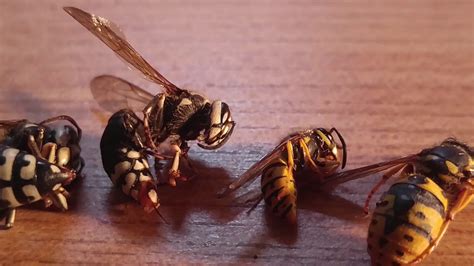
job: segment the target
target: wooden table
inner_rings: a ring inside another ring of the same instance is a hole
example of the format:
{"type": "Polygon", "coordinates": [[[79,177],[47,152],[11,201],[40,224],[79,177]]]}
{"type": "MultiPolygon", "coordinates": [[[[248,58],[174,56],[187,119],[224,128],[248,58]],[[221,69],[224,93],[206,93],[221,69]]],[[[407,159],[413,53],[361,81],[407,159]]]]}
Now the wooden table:
{"type": "MultiPolygon", "coordinates": [[[[369,265],[365,240],[368,221],[360,211],[366,195],[378,178],[372,177],[345,184],[330,192],[309,188],[299,190],[298,227],[292,228],[280,223],[268,215],[263,204],[247,216],[248,207],[237,204],[233,198],[217,200],[215,194],[266,153],[287,133],[310,127],[337,127],[345,137],[348,147],[350,168],[409,154],[438,143],[447,137],[454,136],[474,145],[473,49],[474,31],[474,5],[472,1],[326,1],[199,1],[112,1],[10,1],[2,0],[0,4],[0,119],[26,118],[36,121],[59,114],[70,114],[78,120],[84,131],[83,152],[87,164],[83,181],[72,188],[69,212],[61,212],[36,206],[19,209],[14,229],[0,232],[0,263],[124,263],[247,263],[270,264],[369,265]],[[199,177],[175,187],[160,187],[161,211],[171,224],[165,225],[155,214],[145,215],[140,206],[122,195],[112,185],[102,168],[98,144],[104,126],[95,114],[99,108],[89,91],[89,82],[95,76],[106,73],[125,78],[157,94],[159,88],[130,71],[102,44],[63,11],[61,5],[74,5],[108,18],[120,24],[136,49],[174,83],[185,88],[193,88],[215,99],[222,99],[228,103],[238,124],[231,140],[221,150],[208,152],[193,146],[190,157],[197,162],[199,177]]],[[[454,220],[440,246],[425,261],[425,265],[466,265],[474,263],[474,206],[471,205],[454,220]]],[[[256,182],[244,192],[260,187],[256,182]]]]}

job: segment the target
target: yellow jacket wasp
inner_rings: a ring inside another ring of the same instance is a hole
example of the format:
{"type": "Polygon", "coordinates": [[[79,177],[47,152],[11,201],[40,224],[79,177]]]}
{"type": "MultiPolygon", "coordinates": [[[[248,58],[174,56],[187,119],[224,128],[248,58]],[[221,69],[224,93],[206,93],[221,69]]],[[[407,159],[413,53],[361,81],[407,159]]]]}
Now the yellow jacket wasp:
{"type": "Polygon", "coordinates": [[[256,178],[261,175],[261,187],[262,193],[259,195],[253,208],[263,199],[275,215],[285,218],[289,223],[296,223],[296,207],[297,191],[295,183],[295,176],[302,174],[304,170],[308,170],[313,174],[317,181],[322,183],[326,177],[334,173],[339,167],[344,168],[346,161],[346,146],[342,135],[334,128],[327,130],[323,128],[317,128],[296,133],[291,135],[286,138],[274,149],[227,187],[225,191],[218,196],[223,197],[236,190],[245,184],[252,181],[256,178]],[[337,144],[332,135],[335,131],[342,145],[337,144]],[[342,157],[339,152],[338,149],[342,149],[342,157]]]}
{"type": "MultiPolygon", "coordinates": [[[[143,119],[136,117],[133,112],[138,111],[127,104],[126,108],[117,112],[117,107],[112,112],[116,112],[110,119],[101,141],[102,157],[105,170],[114,183],[127,184],[126,188],[122,187],[125,193],[137,199],[142,196],[133,196],[134,191],[140,195],[149,195],[147,200],[139,200],[142,204],[158,206],[158,200],[155,196],[151,185],[141,192],[136,191],[137,186],[129,185],[140,183],[140,173],[130,173],[131,168],[124,167],[131,159],[140,161],[146,170],[141,173],[151,179],[145,155],[149,154],[155,157],[155,166],[160,165],[159,160],[172,160],[172,165],[169,171],[169,184],[175,187],[177,178],[185,180],[179,173],[179,161],[181,157],[187,158],[188,147],[187,142],[196,140],[201,148],[208,149],[216,149],[222,146],[232,134],[235,124],[231,116],[230,110],[227,104],[219,100],[211,101],[200,94],[179,88],[169,81],[149,64],[127,41],[124,35],[116,25],[107,19],[94,15],[73,7],[65,7],[64,10],[103,42],[133,68],[139,70],[146,78],[162,87],[165,92],[154,95],[127,82],[111,76],[102,76],[94,79],[91,85],[97,101],[102,102],[109,102],[118,97],[127,102],[133,101],[142,103],[145,107],[140,110],[143,114],[143,119]],[[132,158],[128,155],[123,156],[123,148],[133,152],[132,158]],[[129,125],[141,127],[134,129],[129,128],[129,125]],[[114,135],[119,135],[120,139],[114,139],[114,135]],[[136,143],[140,146],[134,146],[130,143],[136,143]],[[126,176],[117,177],[118,173],[126,176]],[[139,152],[138,156],[134,152],[139,152]]],[[[155,167],[157,174],[160,168],[155,167]]],[[[145,181],[149,185],[153,181],[145,181]]]]}
{"type": "Polygon", "coordinates": [[[338,184],[380,172],[384,172],[383,178],[378,182],[370,192],[365,204],[365,208],[367,212],[370,199],[379,187],[389,179],[400,172],[395,181],[377,203],[369,226],[367,242],[368,252],[374,265],[404,265],[418,263],[433,251],[438,244],[456,214],[467,206],[474,194],[473,180],[474,176],[474,152],[472,148],[452,138],[448,138],[439,145],[423,150],[419,153],[402,158],[372,165],[335,174],[327,179],[327,185],[338,184]]]}
{"type": "Polygon", "coordinates": [[[0,219],[5,218],[5,228],[10,228],[14,225],[15,213],[15,208],[27,204],[40,200],[44,200],[47,207],[53,204],[62,210],[68,210],[67,199],[68,193],[63,187],[76,178],[76,173],[81,171],[84,164],[80,154],[79,142],[81,137],[81,130],[75,121],[70,116],[58,116],[43,121],[37,124],[24,120],[8,120],[0,121],[0,219]],[[58,121],[69,121],[75,128],[68,125],[49,125],[58,121]]]}

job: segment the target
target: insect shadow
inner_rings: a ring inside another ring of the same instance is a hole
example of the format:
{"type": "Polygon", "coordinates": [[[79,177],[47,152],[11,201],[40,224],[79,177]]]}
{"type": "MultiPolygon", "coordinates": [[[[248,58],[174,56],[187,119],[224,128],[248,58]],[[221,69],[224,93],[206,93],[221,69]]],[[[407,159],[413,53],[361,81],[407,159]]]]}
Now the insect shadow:
{"type": "Polygon", "coordinates": [[[364,212],[362,206],[337,195],[338,192],[335,191],[337,187],[333,186],[329,186],[325,187],[317,182],[312,182],[310,174],[302,177],[302,179],[309,180],[304,182],[300,179],[301,186],[298,190],[298,208],[304,210],[308,210],[323,214],[338,219],[347,221],[352,223],[361,224],[365,223],[367,217],[364,212]]]}
{"type": "MultiPolygon", "coordinates": [[[[284,220],[277,217],[271,213],[271,209],[267,205],[262,203],[248,215],[254,215],[261,216],[262,230],[247,240],[245,246],[239,254],[237,258],[244,259],[253,259],[256,263],[261,256],[267,256],[266,249],[271,249],[274,245],[273,241],[290,248],[301,241],[307,241],[303,239],[309,235],[317,235],[329,242],[363,242],[363,239],[355,235],[339,232],[339,228],[330,224],[320,227],[316,224],[312,224],[312,220],[318,220],[319,216],[324,217],[324,221],[336,220],[344,220],[337,223],[353,223],[357,225],[365,225],[367,220],[362,207],[336,195],[330,194],[334,191],[322,188],[317,184],[312,184],[298,189],[298,208],[299,215],[297,223],[293,225],[289,224],[284,220]],[[315,218],[310,218],[309,222],[303,218],[308,218],[307,210],[322,214],[315,218]],[[302,211],[306,212],[302,216],[302,211]]],[[[243,197],[250,193],[246,192],[243,197]]],[[[253,190],[253,195],[257,192],[253,190]]]]}
{"type": "MultiPolygon", "coordinates": [[[[201,217],[210,217],[210,223],[223,224],[233,219],[238,213],[230,211],[223,202],[215,197],[216,192],[228,183],[230,177],[225,169],[218,167],[209,167],[204,162],[193,160],[193,152],[190,152],[190,158],[197,174],[185,182],[179,182],[176,187],[172,187],[166,184],[159,185],[157,190],[161,205],[159,209],[169,226],[178,231],[182,230],[185,223],[192,221],[189,216],[196,212],[201,217]]],[[[130,221],[141,220],[145,217],[152,220],[156,224],[164,224],[155,213],[147,214],[143,211],[143,208],[129,197],[123,194],[119,188],[114,187],[104,172],[103,179],[106,179],[110,184],[110,189],[105,204],[111,206],[106,210],[110,216],[109,219],[125,219],[120,217],[134,217],[130,221]],[[150,218],[154,215],[157,218],[150,218]]],[[[182,166],[183,173],[186,174],[190,171],[182,166]]],[[[217,154],[210,153],[206,158],[217,156],[217,154]]]]}

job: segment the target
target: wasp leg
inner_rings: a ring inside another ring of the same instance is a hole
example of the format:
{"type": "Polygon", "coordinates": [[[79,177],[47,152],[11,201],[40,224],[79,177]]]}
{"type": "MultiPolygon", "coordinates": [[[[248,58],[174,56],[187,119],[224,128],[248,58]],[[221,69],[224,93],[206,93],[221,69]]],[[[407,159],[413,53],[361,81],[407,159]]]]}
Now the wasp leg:
{"type": "Polygon", "coordinates": [[[49,161],[47,162],[54,163],[55,163],[56,160],[57,144],[48,142],[44,145],[43,146],[41,150],[41,155],[49,161]]]}
{"type": "Polygon", "coordinates": [[[56,207],[57,207],[63,211],[65,211],[68,209],[68,205],[66,197],[66,195],[69,195],[64,188],[60,187],[60,188],[56,190],[49,194],[50,198],[56,207]]]}
{"type": "Polygon", "coordinates": [[[144,131],[146,139],[146,143],[148,147],[149,147],[154,151],[156,152],[158,149],[153,140],[149,123],[150,116],[151,110],[151,105],[150,107],[146,107],[143,112],[144,116],[143,122],[144,124],[144,131]]]}
{"type": "Polygon", "coordinates": [[[245,201],[245,203],[249,203],[254,202],[254,203],[251,208],[247,211],[247,214],[250,214],[259,204],[263,199],[264,198],[263,194],[260,193],[258,196],[251,198],[245,201]]]}
{"type": "Polygon", "coordinates": [[[432,242],[430,247],[426,249],[423,253],[414,260],[413,263],[417,263],[424,259],[428,255],[430,254],[439,243],[446,231],[451,221],[454,220],[455,215],[460,211],[461,211],[471,202],[474,197],[474,192],[472,187],[467,187],[462,190],[456,200],[453,206],[447,214],[447,218],[443,224],[441,228],[440,232],[437,238],[432,242]]]}
{"type": "Polygon", "coordinates": [[[176,179],[180,179],[184,181],[185,181],[188,179],[182,176],[181,175],[179,169],[179,161],[181,153],[181,151],[179,150],[177,150],[173,159],[171,168],[170,169],[168,173],[169,175],[168,177],[169,181],[168,181],[171,186],[176,186],[176,179]]]}
{"type": "Polygon", "coordinates": [[[8,229],[12,227],[13,227],[14,221],[15,219],[16,209],[13,208],[8,211],[5,223],[5,227],[8,229]]]}
{"type": "Polygon", "coordinates": [[[40,127],[39,130],[39,134],[37,138],[36,139],[36,143],[39,151],[43,150],[42,149],[44,137],[45,129],[42,127],[40,127]]]}
{"type": "Polygon", "coordinates": [[[453,220],[455,215],[460,211],[461,211],[471,202],[474,197],[474,191],[470,188],[464,188],[460,193],[455,202],[455,203],[448,214],[448,218],[449,220],[453,220]]]}
{"type": "Polygon", "coordinates": [[[407,166],[404,164],[402,164],[402,165],[394,167],[385,173],[380,181],[372,188],[367,197],[364,206],[364,211],[367,215],[369,212],[369,205],[371,200],[373,196],[377,191],[386,181],[397,173],[401,170],[407,166]]]}
{"type": "Polygon", "coordinates": [[[13,209],[7,209],[2,213],[0,213],[0,219],[4,217],[5,219],[4,229],[9,229],[13,227],[15,219],[16,209],[12,208],[13,209]]]}
{"type": "Polygon", "coordinates": [[[29,134],[28,141],[28,146],[31,151],[33,154],[33,155],[42,159],[47,160],[42,156],[41,152],[40,148],[39,148],[34,136],[30,135],[29,134]]]}
{"type": "Polygon", "coordinates": [[[308,163],[310,166],[312,171],[316,173],[317,174],[316,176],[319,180],[320,184],[321,183],[324,181],[324,177],[321,173],[313,160],[312,160],[309,149],[305,142],[302,139],[299,140],[299,145],[303,151],[305,163],[308,163]]]}

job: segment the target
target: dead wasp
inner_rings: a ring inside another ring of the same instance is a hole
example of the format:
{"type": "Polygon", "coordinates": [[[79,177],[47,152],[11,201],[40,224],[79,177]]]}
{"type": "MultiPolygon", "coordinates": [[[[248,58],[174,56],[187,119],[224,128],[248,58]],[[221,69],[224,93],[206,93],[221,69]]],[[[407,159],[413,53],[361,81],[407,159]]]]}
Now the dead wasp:
{"type": "Polygon", "coordinates": [[[79,174],[84,166],[84,160],[80,155],[81,151],[80,142],[82,135],[82,131],[75,120],[71,117],[66,115],[61,115],[44,120],[38,123],[31,122],[25,119],[17,120],[4,120],[0,121],[0,142],[4,145],[34,154],[38,154],[42,158],[61,167],[65,167],[74,171],[79,174]],[[57,122],[68,122],[73,126],[61,124],[57,122]]]}
{"type": "Polygon", "coordinates": [[[331,128],[329,131],[323,128],[317,128],[304,131],[293,134],[284,139],[281,143],[268,154],[255,164],[234,182],[229,185],[218,197],[222,197],[232,192],[261,175],[261,187],[262,193],[256,198],[256,202],[253,208],[263,199],[271,208],[273,213],[285,219],[291,223],[296,223],[296,207],[297,191],[295,183],[295,178],[302,174],[305,170],[309,170],[313,174],[317,181],[322,183],[326,177],[334,173],[339,167],[344,168],[346,163],[346,146],[343,137],[335,128],[331,128]],[[342,145],[337,144],[332,135],[333,131],[336,133],[342,145]],[[338,150],[342,148],[342,158],[338,150]]]}
{"type": "Polygon", "coordinates": [[[102,136],[100,144],[102,161],[105,170],[114,184],[119,187],[125,194],[130,196],[139,202],[147,213],[156,210],[157,214],[164,220],[158,210],[159,204],[160,206],[156,185],[148,166],[146,148],[142,141],[144,140],[143,132],[144,128],[143,122],[137,117],[135,113],[127,109],[124,109],[117,112],[110,118],[102,136]]]}
{"type": "Polygon", "coordinates": [[[376,164],[335,174],[327,179],[327,184],[338,184],[380,172],[385,171],[383,177],[370,192],[363,208],[367,211],[370,200],[378,188],[389,179],[399,173],[394,182],[377,203],[369,226],[367,242],[368,251],[373,265],[404,265],[418,263],[433,251],[446,231],[449,224],[457,213],[465,208],[471,200],[474,194],[474,158],[474,152],[472,148],[452,138],[448,138],[439,145],[423,150],[419,153],[402,158],[376,164]]]}
{"type": "Polygon", "coordinates": [[[235,123],[232,119],[230,110],[227,104],[218,100],[212,102],[200,94],[179,88],[169,81],[149,64],[127,41],[124,35],[116,25],[110,21],[99,16],[93,15],[74,7],[65,7],[64,10],[103,42],[132,67],[138,70],[148,79],[164,88],[164,92],[153,95],[135,86],[129,86],[130,90],[125,92],[120,90],[123,82],[119,79],[115,79],[116,82],[104,83],[104,81],[111,81],[111,76],[103,76],[93,83],[102,87],[104,96],[116,97],[113,90],[117,89],[116,93],[125,93],[121,96],[146,104],[142,110],[143,114],[143,126],[144,146],[155,156],[155,165],[159,165],[159,160],[174,158],[169,174],[169,183],[174,186],[177,179],[181,177],[178,169],[180,156],[186,156],[188,149],[187,141],[197,140],[199,147],[206,149],[216,149],[222,146],[231,136],[235,123]]]}
{"type": "Polygon", "coordinates": [[[62,210],[68,210],[66,197],[69,195],[63,186],[69,184],[76,176],[76,171],[61,167],[40,158],[40,154],[30,154],[24,151],[1,144],[0,145],[0,219],[5,218],[5,228],[10,228],[13,226],[15,217],[15,208],[27,204],[43,199],[47,206],[54,204],[62,210]]]}

